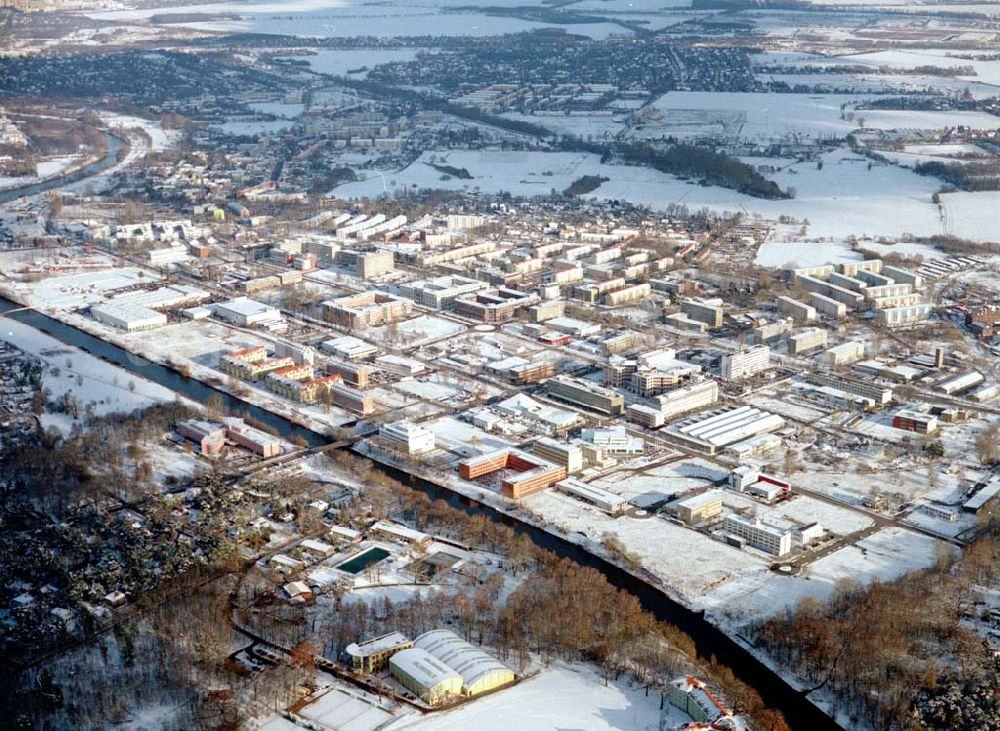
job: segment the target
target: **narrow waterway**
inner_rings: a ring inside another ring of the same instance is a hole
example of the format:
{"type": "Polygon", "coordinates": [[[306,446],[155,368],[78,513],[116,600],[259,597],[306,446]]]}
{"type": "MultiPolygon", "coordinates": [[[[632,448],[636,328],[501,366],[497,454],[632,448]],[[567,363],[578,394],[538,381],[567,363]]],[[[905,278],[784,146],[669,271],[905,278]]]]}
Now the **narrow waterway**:
{"type": "Polygon", "coordinates": [[[19,198],[38,194],[82,180],[89,177],[98,175],[115,164],[119,153],[123,148],[125,144],[121,139],[109,133],[104,133],[107,145],[107,151],[103,157],[69,173],[36,183],[7,190],[0,191],[0,203],[5,203],[19,198]]]}
{"type": "MultiPolygon", "coordinates": [[[[693,638],[698,654],[704,657],[715,656],[719,662],[731,668],[738,679],[757,690],[767,705],[781,711],[793,729],[816,731],[839,728],[833,721],[764,664],[697,613],[674,601],[658,589],[564,539],[505,515],[488,506],[391,467],[372,461],[373,466],[386,474],[470,514],[483,514],[528,536],[536,545],[577,563],[601,571],[613,585],[636,596],[644,607],[660,620],[673,624],[693,638]]],[[[312,446],[328,443],[328,439],[266,410],[238,399],[191,378],[187,378],[168,368],[134,355],[114,345],[35,311],[20,310],[17,304],[0,296],[0,314],[36,328],[67,344],[74,346],[203,404],[210,395],[219,394],[228,410],[235,414],[247,413],[286,437],[300,436],[312,446]]],[[[356,454],[357,459],[369,459],[356,454]]]]}

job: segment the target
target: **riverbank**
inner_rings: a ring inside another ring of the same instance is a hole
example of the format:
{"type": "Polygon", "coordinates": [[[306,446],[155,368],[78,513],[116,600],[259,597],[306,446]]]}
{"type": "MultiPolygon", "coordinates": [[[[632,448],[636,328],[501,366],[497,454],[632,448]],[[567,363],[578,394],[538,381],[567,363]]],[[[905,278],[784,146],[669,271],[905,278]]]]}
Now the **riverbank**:
{"type": "Polygon", "coordinates": [[[26,185],[11,188],[0,191],[0,204],[7,203],[20,198],[36,195],[82,181],[88,178],[99,175],[128,159],[131,145],[127,138],[122,138],[105,131],[104,134],[107,146],[106,152],[100,159],[81,166],[62,174],[26,185]]]}
{"type": "MultiPolygon", "coordinates": [[[[793,728],[834,729],[839,727],[789,679],[771,669],[752,652],[698,612],[685,605],[681,599],[647,571],[633,572],[615,563],[603,548],[588,539],[563,534],[555,526],[541,522],[513,506],[504,504],[500,495],[486,495],[470,484],[462,491],[424,475],[408,473],[397,467],[354,452],[359,459],[368,459],[375,469],[470,514],[481,514],[510,526],[529,537],[534,543],[560,556],[601,571],[612,584],[637,596],[644,607],[659,619],[674,625],[693,638],[698,653],[704,657],[714,657],[732,670],[737,677],[757,691],[767,705],[782,711],[793,728]]],[[[284,436],[309,432],[308,443],[316,445],[326,442],[322,435],[286,417],[240,399],[192,377],[186,378],[169,366],[139,358],[118,345],[70,324],[35,311],[24,310],[7,315],[46,332],[62,341],[96,355],[202,403],[212,393],[222,393],[228,399],[227,408],[246,411],[276,429],[284,436]]],[[[18,309],[14,302],[0,299],[0,310],[18,309]]]]}

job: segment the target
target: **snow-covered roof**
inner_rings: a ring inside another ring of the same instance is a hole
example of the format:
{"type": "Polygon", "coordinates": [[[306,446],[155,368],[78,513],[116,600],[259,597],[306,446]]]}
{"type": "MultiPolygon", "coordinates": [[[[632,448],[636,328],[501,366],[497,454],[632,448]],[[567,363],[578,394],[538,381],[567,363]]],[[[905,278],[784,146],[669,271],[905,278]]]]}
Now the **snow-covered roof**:
{"type": "Polygon", "coordinates": [[[418,636],[414,642],[415,648],[427,651],[439,660],[460,673],[466,686],[474,685],[483,675],[498,670],[511,671],[508,667],[484,651],[470,644],[449,630],[439,629],[430,631],[418,636]]]}
{"type": "Polygon", "coordinates": [[[462,675],[442,662],[425,650],[415,647],[398,651],[390,658],[390,664],[395,667],[425,688],[430,689],[435,687],[444,682],[456,680],[462,682],[462,675]]]}

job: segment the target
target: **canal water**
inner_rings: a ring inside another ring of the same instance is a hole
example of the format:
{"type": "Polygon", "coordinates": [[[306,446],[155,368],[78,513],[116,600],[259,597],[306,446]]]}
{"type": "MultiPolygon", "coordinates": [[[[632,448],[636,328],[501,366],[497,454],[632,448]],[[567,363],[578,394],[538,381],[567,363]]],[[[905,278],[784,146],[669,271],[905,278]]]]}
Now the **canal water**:
{"type": "MultiPolygon", "coordinates": [[[[712,656],[732,670],[737,678],[755,689],[767,705],[781,711],[792,728],[814,731],[840,728],[801,693],[702,616],[671,599],[661,591],[601,558],[564,539],[505,515],[487,506],[392,467],[370,460],[374,468],[425,493],[432,499],[440,499],[469,514],[482,514],[528,536],[536,545],[577,563],[600,571],[611,584],[636,596],[644,607],[660,620],[674,625],[691,637],[700,656],[707,658],[712,656]]],[[[247,413],[286,437],[300,436],[313,446],[329,443],[325,437],[297,425],[284,418],[157,364],[136,356],[114,345],[35,311],[9,312],[20,307],[16,304],[0,296],[0,315],[7,316],[164,386],[193,400],[204,403],[210,395],[219,394],[228,410],[235,414],[247,413]]],[[[357,460],[369,458],[355,454],[357,460]]]]}
{"type": "Polygon", "coordinates": [[[0,192],[0,203],[5,203],[21,197],[34,195],[79,181],[92,176],[96,176],[116,163],[118,154],[124,146],[124,142],[116,136],[104,132],[107,145],[107,152],[101,159],[90,163],[70,173],[47,180],[32,184],[0,192]]]}

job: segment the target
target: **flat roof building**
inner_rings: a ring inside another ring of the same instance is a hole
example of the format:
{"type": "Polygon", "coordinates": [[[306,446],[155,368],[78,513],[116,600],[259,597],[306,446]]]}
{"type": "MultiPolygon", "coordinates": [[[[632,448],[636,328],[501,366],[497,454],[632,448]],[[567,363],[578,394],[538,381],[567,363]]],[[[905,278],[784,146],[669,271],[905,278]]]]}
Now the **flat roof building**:
{"type": "Polygon", "coordinates": [[[360,643],[351,643],[345,649],[345,653],[349,656],[353,672],[366,674],[377,672],[388,666],[389,660],[395,653],[413,647],[414,642],[401,633],[395,631],[381,635],[360,643]]]}
{"type": "Polygon", "coordinates": [[[628,507],[628,499],[604,489],[570,477],[555,484],[556,489],[591,504],[612,515],[618,515],[624,512],[628,507]]]}
{"type": "Polygon", "coordinates": [[[747,544],[764,551],[779,556],[783,556],[791,550],[792,538],[792,531],[769,525],[754,517],[734,514],[728,516],[724,519],[722,528],[725,532],[744,540],[747,544]]]}
{"type": "Polygon", "coordinates": [[[543,459],[536,455],[530,455],[517,449],[503,449],[473,457],[467,458],[459,462],[459,473],[462,478],[468,480],[475,480],[490,476],[498,481],[501,493],[514,500],[539,492],[568,477],[566,468],[543,459]]]}
{"type": "Polygon", "coordinates": [[[747,349],[741,350],[731,354],[727,354],[722,357],[720,366],[722,377],[727,380],[736,381],[747,379],[765,371],[770,368],[770,348],[765,345],[757,345],[747,349]]]}
{"type": "Polygon", "coordinates": [[[409,456],[414,456],[428,453],[435,450],[435,436],[432,431],[406,420],[401,420],[380,426],[378,438],[379,445],[386,449],[400,452],[409,456]]]}
{"type": "Polygon", "coordinates": [[[323,301],[322,306],[325,320],[341,327],[356,329],[377,326],[405,319],[411,315],[413,310],[413,301],[377,291],[368,291],[331,300],[323,301]]]}
{"type": "Polygon", "coordinates": [[[624,411],[624,399],[623,395],[611,389],[603,387],[593,382],[570,376],[561,375],[548,379],[545,383],[546,390],[549,395],[571,403],[611,415],[621,415],[624,411]]]}
{"type": "Polygon", "coordinates": [[[131,303],[117,303],[112,301],[104,304],[94,305],[90,308],[90,313],[94,320],[129,332],[145,331],[165,326],[169,320],[166,315],[144,306],[131,303]]]}
{"type": "Polygon", "coordinates": [[[687,525],[695,525],[710,520],[722,514],[723,494],[720,490],[711,490],[695,495],[681,498],[668,504],[667,507],[673,514],[687,525]]]}

